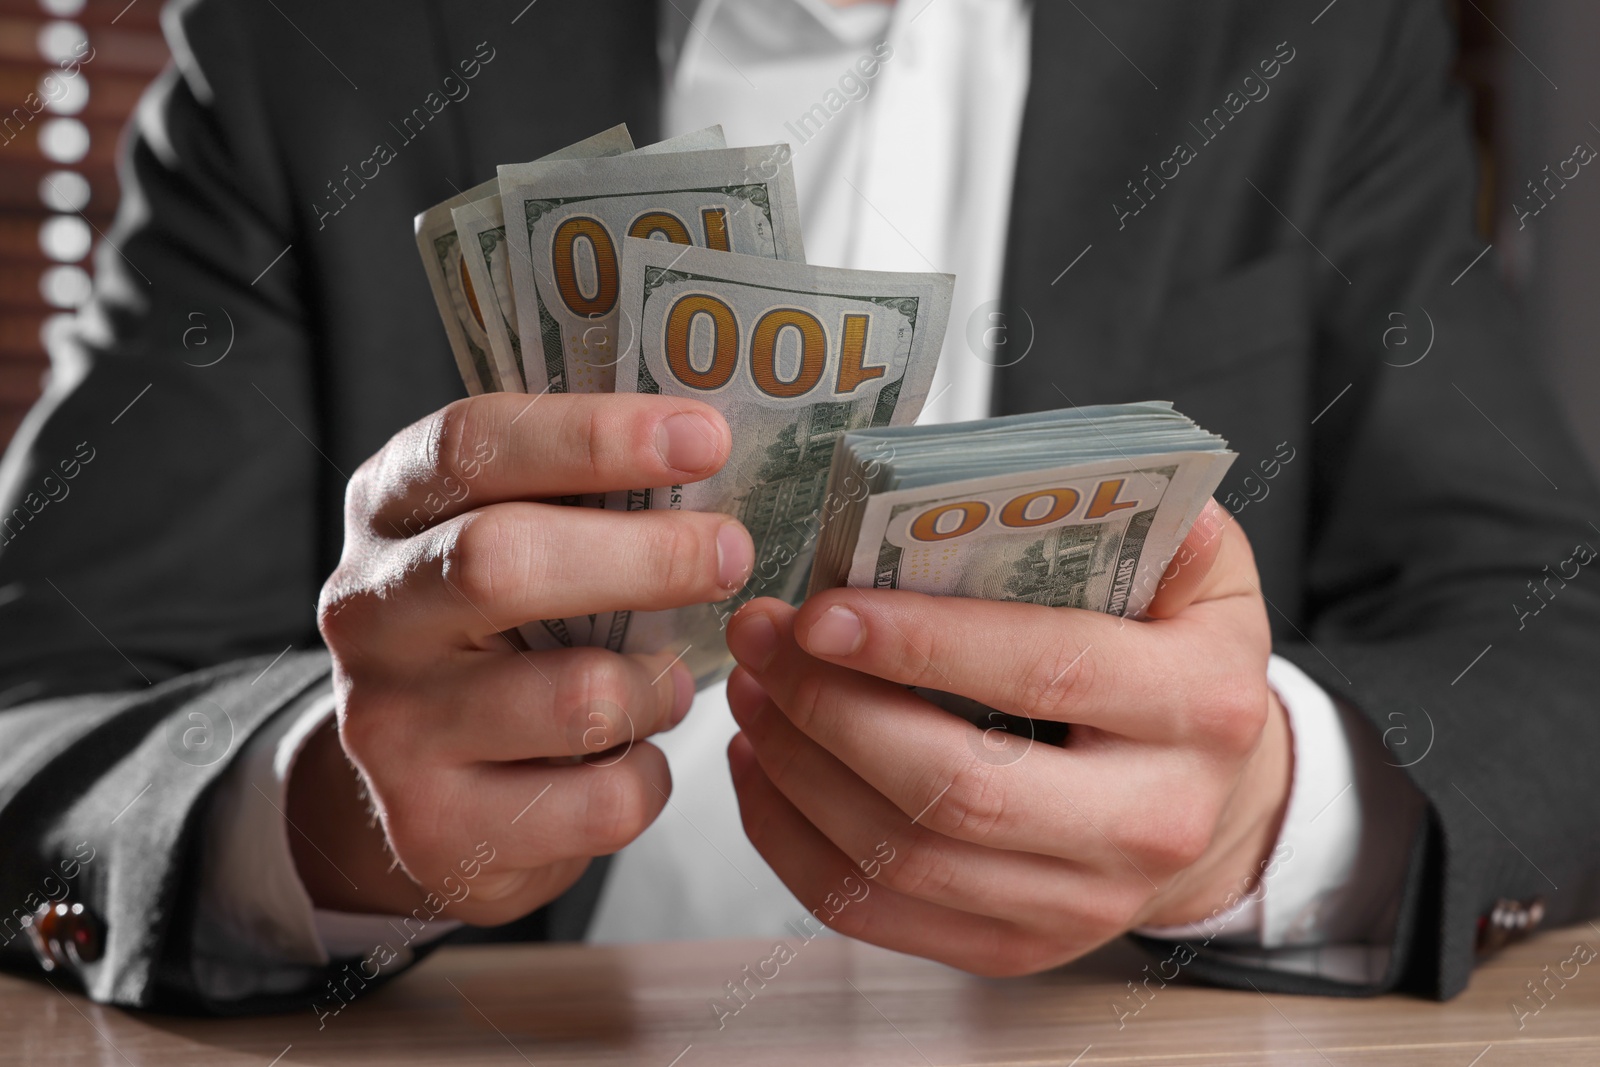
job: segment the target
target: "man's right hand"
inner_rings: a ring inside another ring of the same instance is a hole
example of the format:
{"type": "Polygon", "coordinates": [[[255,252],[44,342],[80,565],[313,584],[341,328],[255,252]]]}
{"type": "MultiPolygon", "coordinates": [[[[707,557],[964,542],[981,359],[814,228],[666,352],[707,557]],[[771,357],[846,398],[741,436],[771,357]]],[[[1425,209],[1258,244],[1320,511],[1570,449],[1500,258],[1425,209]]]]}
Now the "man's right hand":
{"type": "Polygon", "coordinates": [[[624,655],[591,647],[529,652],[507,632],[526,622],[626,609],[653,610],[722,600],[743,586],[753,565],[753,545],[744,527],[726,515],[673,511],[618,512],[555,504],[554,498],[699,481],[717,472],[729,457],[730,431],[716,410],[691,401],[634,395],[494,395],[459,401],[402,431],[358,470],[347,489],[344,555],[320,595],[319,626],[332,655],[339,708],[337,730],[324,729],[303,751],[290,778],[288,817],[297,868],[316,906],[346,911],[408,913],[428,895],[453,900],[447,916],[483,926],[511,921],[554,899],[579,877],[592,857],[615,852],[647,828],[665,804],[672,784],[663,754],[643,739],[682,720],[693,698],[693,678],[670,654],[624,655]],[[479,866],[485,841],[495,858],[479,866]]]}

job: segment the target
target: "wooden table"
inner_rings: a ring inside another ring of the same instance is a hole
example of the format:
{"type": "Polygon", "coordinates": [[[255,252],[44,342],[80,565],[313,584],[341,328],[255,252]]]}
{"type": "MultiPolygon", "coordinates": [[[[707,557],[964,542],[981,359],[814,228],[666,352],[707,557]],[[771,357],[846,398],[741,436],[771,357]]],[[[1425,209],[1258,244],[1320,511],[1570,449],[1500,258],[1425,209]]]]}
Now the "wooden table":
{"type": "Polygon", "coordinates": [[[669,1067],[724,1065],[1104,1065],[1447,1065],[1453,1067],[1600,1065],[1600,959],[1584,967],[1519,1027],[1508,1003],[1526,994],[1524,983],[1568,958],[1578,941],[1600,949],[1600,936],[1587,925],[1517,945],[1477,970],[1469,990],[1448,1005],[1397,997],[1360,1001],[1274,996],[1169,985],[1120,1029],[1111,1006],[1147,960],[1134,949],[1118,944],[1057,973],[1026,979],[984,981],[938,965],[834,938],[806,943],[738,1013],[719,1020],[709,1004],[726,996],[724,984],[771,955],[767,942],[725,941],[620,947],[506,946],[447,948],[395,983],[318,1024],[313,1011],[243,1020],[181,1019],[108,1010],[29,978],[0,976],[0,1064],[193,1065],[503,1065],[618,1064],[669,1067]]]}

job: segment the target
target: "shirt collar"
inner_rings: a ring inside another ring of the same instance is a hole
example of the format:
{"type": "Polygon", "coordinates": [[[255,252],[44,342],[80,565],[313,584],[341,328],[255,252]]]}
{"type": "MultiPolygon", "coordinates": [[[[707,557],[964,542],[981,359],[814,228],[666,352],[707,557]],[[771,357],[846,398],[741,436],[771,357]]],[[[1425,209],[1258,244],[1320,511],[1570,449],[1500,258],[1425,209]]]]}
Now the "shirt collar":
{"type": "Polygon", "coordinates": [[[691,34],[701,35],[734,65],[768,62],[871,45],[886,36],[894,4],[869,2],[838,8],[824,0],[660,0],[659,36],[658,45],[664,70],[673,71],[691,34]]]}

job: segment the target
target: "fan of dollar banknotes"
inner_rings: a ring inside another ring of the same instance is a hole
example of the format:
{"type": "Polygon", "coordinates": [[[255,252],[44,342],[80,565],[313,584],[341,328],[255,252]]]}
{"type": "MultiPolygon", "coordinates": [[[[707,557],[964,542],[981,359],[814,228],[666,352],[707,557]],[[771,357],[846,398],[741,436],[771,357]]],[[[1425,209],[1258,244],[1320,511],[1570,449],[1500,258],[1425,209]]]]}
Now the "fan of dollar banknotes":
{"type": "Polygon", "coordinates": [[[794,182],[784,145],[728,149],[719,126],[637,149],[620,125],[533,162],[501,165],[497,177],[417,215],[416,241],[468,392],[633,392],[696,398],[720,409],[734,433],[733,457],[721,472],[702,482],[570,500],[574,506],[713,510],[739,517],[754,538],[756,564],[747,588],[721,603],[657,612],[620,612],[529,622],[520,632],[533,650],[590,645],[626,652],[676,649],[703,684],[729,668],[723,628],[741,603],[768,594],[796,603],[806,590],[842,585],[1017,600],[1139,617],[1154,595],[1156,582],[1234,457],[1223,443],[1162,402],[1086,408],[931,427],[912,426],[928,395],[945,334],[954,276],[848,270],[805,263],[794,182]]]}

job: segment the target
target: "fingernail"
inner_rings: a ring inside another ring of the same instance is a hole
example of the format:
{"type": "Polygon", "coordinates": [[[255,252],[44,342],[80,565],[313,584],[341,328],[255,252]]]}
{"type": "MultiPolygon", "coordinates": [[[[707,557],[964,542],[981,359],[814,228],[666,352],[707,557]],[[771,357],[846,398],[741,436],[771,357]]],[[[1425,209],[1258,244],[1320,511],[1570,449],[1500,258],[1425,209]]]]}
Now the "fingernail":
{"type": "Polygon", "coordinates": [[[831,657],[844,657],[858,652],[864,643],[865,632],[860,617],[852,610],[841,605],[836,605],[827,609],[810,628],[803,642],[805,648],[816,655],[831,657]]]}
{"type": "Polygon", "coordinates": [[[771,661],[776,651],[777,637],[775,628],[768,615],[757,613],[737,621],[729,627],[728,640],[729,649],[740,663],[755,672],[764,671],[771,661]]]}
{"type": "Polygon", "coordinates": [[[732,592],[743,587],[753,566],[753,548],[750,538],[738,522],[727,522],[719,529],[716,542],[717,554],[718,582],[725,589],[732,592]]]}
{"type": "Polygon", "coordinates": [[[718,458],[718,435],[704,418],[697,414],[685,412],[669,416],[659,424],[656,435],[656,446],[664,463],[671,468],[689,473],[700,473],[709,470],[718,458]]]}

